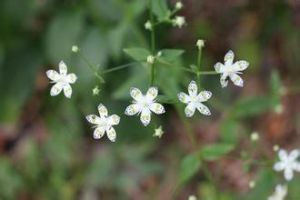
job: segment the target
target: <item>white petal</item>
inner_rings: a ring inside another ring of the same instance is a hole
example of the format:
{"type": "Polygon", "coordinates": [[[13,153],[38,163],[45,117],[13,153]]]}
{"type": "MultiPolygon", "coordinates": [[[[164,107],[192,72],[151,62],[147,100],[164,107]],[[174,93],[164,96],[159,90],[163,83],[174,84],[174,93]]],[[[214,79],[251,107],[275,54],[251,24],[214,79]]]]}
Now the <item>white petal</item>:
{"type": "Polygon", "coordinates": [[[153,100],[157,97],[158,93],[158,89],[155,87],[150,87],[147,92],[146,94],[147,98],[150,98],[148,99],[153,100]]]}
{"type": "Polygon", "coordinates": [[[282,162],[278,162],[274,164],[273,169],[276,171],[282,171],[285,167],[284,163],[282,162]]]}
{"type": "Polygon", "coordinates": [[[150,110],[157,114],[161,114],[165,113],[165,109],[164,108],[161,104],[157,103],[152,103],[150,106],[150,110]]]}
{"type": "Polygon", "coordinates": [[[228,83],[227,76],[228,78],[228,74],[226,73],[225,73],[221,75],[220,80],[220,81],[222,88],[227,87],[228,83]]]}
{"type": "Polygon", "coordinates": [[[106,107],[102,104],[99,104],[98,107],[98,111],[100,116],[102,117],[106,117],[108,115],[108,111],[106,107]]]}
{"type": "Polygon", "coordinates": [[[235,85],[241,87],[243,87],[243,82],[242,78],[238,75],[234,73],[231,73],[229,76],[231,80],[234,84],[235,85]]]}
{"type": "Polygon", "coordinates": [[[101,119],[97,116],[93,114],[89,115],[87,115],[86,118],[89,123],[95,124],[99,124],[101,121],[101,119]]]}
{"type": "Polygon", "coordinates": [[[130,105],[126,108],[125,113],[126,115],[131,116],[137,114],[139,111],[140,113],[140,107],[136,104],[132,104],[130,105]]]}
{"type": "Polygon", "coordinates": [[[59,83],[54,84],[51,89],[50,91],[50,95],[53,96],[57,96],[62,90],[62,84],[58,82],[59,83]]]}
{"type": "Polygon", "coordinates": [[[292,180],[293,176],[293,172],[292,169],[288,168],[284,170],[284,176],[287,181],[288,181],[292,180]]]}
{"type": "Polygon", "coordinates": [[[185,112],[184,110],[186,117],[192,117],[194,115],[196,108],[193,103],[189,103],[185,108],[185,112]]]}
{"type": "Polygon", "coordinates": [[[71,98],[72,93],[72,89],[70,85],[71,84],[65,84],[63,88],[64,94],[67,98],[71,98]]]}
{"type": "Polygon", "coordinates": [[[53,81],[57,81],[61,78],[60,77],[59,73],[54,70],[48,70],[46,73],[47,77],[51,80],[53,81]]]}
{"type": "Polygon", "coordinates": [[[197,85],[195,81],[191,81],[188,87],[188,91],[190,96],[197,96],[197,93],[198,89],[197,85]]]}
{"type": "Polygon", "coordinates": [[[198,111],[204,115],[208,115],[207,116],[211,115],[211,113],[208,107],[203,104],[199,103],[199,105],[197,105],[197,107],[198,111]]]}
{"type": "Polygon", "coordinates": [[[111,142],[115,142],[116,140],[116,132],[114,128],[112,126],[111,128],[107,130],[107,136],[111,142]]]}
{"type": "Polygon", "coordinates": [[[140,119],[144,126],[146,126],[150,123],[151,119],[151,113],[149,109],[144,109],[141,113],[140,119]]]}
{"type": "Polygon", "coordinates": [[[77,79],[77,78],[76,74],[72,73],[70,75],[69,73],[66,77],[66,81],[71,84],[75,83],[77,79]]]}
{"type": "Polygon", "coordinates": [[[67,73],[67,68],[66,64],[62,61],[60,61],[59,66],[59,71],[61,75],[66,75],[67,73]]]}
{"type": "Polygon", "coordinates": [[[98,139],[102,138],[105,132],[105,129],[101,127],[97,127],[94,131],[93,133],[93,137],[94,139],[98,139]]]}
{"type": "Polygon", "coordinates": [[[141,92],[138,88],[131,88],[130,90],[130,94],[134,100],[138,101],[142,99],[143,96],[141,92]]]}
{"type": "Polygon", "coordinates": [[[111,125],[115,125],[119,124],[120,121],[120,117],[118,115],[114,114],[115,115],[112,115],[108,118],[109,122],[111,125]]]}
{"type": "Polygon", "coordinates": [[[232,70],[235,71],[242,71],[248,68],[249,64],[247,61],[241,60],[242,61],[238,61],[235,63],[234,64],[232,67],[232,70]]]}
{"type": "Polygon", "coordinates": [[[179,100],[184,103],[186,104],[190,101],[190,97],[186,94],[183,92],[179,92],[181,93],[177,93],[179,94],[177,95],[179,100]]]}
{"type": "Polygon", "coordinates": [[[226,65],[231,65],[233,62],[234,58],[234,54],[232,50],[230,50],[225,54],[224,61],[226,65]]]}
{"type": "Polygon", "coordinates": [[[282,160],[286,160],[288,158],[288,154],[286,150],[281,149],[280,151],[279,149],[278,155],[281,161],[282,160]]]}
{"type": "Polygon", "coordinates": [[[299,156],[299,151],[297,150],[292,150],[289,155],[289,159],[292,160],[297,160],[297,159],[299,156]]]}
{"type": "Polygon", "coordinates": [[[224,69],[224,65],[221,63],[219,62],[215,64],[214,67],[215,71],[218,73],[222,73],[224,69]]]}
{"type": "Polygon", "coordinates": [[[212,94],[210,91],[201,91],[198,96],[199,100],[202,102],[206,101],[211,98],[212,94]]]}

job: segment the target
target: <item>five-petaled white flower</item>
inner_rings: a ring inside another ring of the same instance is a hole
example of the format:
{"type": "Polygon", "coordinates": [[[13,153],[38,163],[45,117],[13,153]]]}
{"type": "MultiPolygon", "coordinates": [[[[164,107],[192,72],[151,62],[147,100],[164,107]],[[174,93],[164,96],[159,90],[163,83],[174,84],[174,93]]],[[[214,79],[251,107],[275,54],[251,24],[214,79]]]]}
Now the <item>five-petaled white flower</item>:
{"type": "Polygon", "coordinates": [[[224,58],[224,64],[223,64],[219,62],[214,65],[215,71],[222,74],[220,80],[221,85],[222,87],[226,87],[228,85],[228,81],[227,78],[229,77],[231,80],[236,86],[243,87],[243,81],[241,77],[237,74],[242,74],[241,70],[242,71],[245,70],[249,65],[249,63],[248,62],[243,60],[233,63],[234,58],[234,54],[231,50],[227,52],[224,58]]]}
{"type": "Polygon", "coordinates": [[[292,180],[294,172],[295,171],[300,172],[300,162],[296,159],[298,159],[300,154],[299,150],[292,150],[289,154],[287,151],[280,149],[282,150],[279,150],[278,154],[280,161],[279,160],[276,164],[275,162],[274,169],[276,171],[284,171],[284,176],[287,181],[288,181],[292,180]]]}
{"type": "Polygon", "coordinates": [[[268,200],[284,200],[284,199],[287,194],[287,186],[285,185],[280,185],[280,184],[276,186],[275,191],[269,198],[268,196],[268,200]]]}
{"type": "Polygon", "coordinates": [[[173,26],[178,26],[176,27],[182,28],[186,23],[185,17],[181,16],[175,16],[175,18],[171,21],[173,22],[173,26]]]}
{"type": "Polygon", "coordinates": [[[192,117],[194,114],[196,109],[200,111],[199,112],[205,115],[211,115],[211,113],[208,107],[203,104],[202,102],[204,102],[211,98],[212,94],[210,91],[201,91],[198,95],[198,89],[197,85],[195,81],[191,81],[188,87],[188,91],[189,95],[185,94],[187,93],[180,92],[178,95],[179,100],[187,105],[185,109],[185,113],[187,117],[192,117]]]}
{"type": "Polygon", "coordinates": [[[52,87],[50,91],[50,95],[53,96],[57,96],[63,89],[64,94],[67,98],[71,98],[72,93],[72,89],[70,84],[74,84],[76,82],[77,78],[77,77],[74,73],[68,74],[67,73],[67,67],[66,65],[62,60],[59,64],[59,74],[57,71],[53,70],[48,70],[46,73],[47,77],[51,80],[51,83],[55,83],[52,87]]]}
{"type": "Polygon", "coordinates": [[[114,114],[110,116],[108,116],[108,112],[106,107],[102,104],[99,104],[98,108],[99,116],[93,114],[86,116],[87,121],[94,125],[95,130],[94,131],[93,135],[94,139],[99,139],[103,137],[106,131],[108,137],[110,141],[115,142],[116,138],[116,132],[114,128],[111,126],[116,125],[118,125],[120,121],[120,117],[118,115],[114,114]]]}
{"type": "Polygon", "coordinates": [[[155,99],[158,95],[158,91],[156,87],[150,87],[147,92],[144,96],[139,89],[135,88],[131,88],[130,93],[130,94],[134,100],[133,99],[133,104],[130,105],[126,108],[125,113],[126,115],[131,116],[142,113],[141,114],[140,119],[144,126],[146,126],[150,123],[151,119],[151,111],[157,114],[161,114],[165,113],[165,110],[163,106],[155,101],[155,99]]]}

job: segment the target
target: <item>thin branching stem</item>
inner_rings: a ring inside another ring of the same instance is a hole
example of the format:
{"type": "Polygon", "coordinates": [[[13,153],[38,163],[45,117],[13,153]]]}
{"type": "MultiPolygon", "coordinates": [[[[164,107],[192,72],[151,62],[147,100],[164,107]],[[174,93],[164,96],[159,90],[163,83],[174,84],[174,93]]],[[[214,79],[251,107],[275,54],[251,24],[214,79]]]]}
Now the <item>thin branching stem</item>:
{"type": "Polygon", "coordinates": [[[100,73],[105,74],[121,70],[129,67],[137,63],[135,62],[130,62],[132,63],[123,64],[125,65],[116,66],[116,67],[104,70],[100,73]]]}

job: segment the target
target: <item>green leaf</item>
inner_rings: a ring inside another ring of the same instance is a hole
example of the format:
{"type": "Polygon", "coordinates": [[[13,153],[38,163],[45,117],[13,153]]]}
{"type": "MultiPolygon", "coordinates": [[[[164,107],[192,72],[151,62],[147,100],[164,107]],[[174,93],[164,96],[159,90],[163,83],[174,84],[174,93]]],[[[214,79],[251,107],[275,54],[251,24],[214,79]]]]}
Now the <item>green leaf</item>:
{"type": "Polygon", "coordinates": [[[270,109],[274,107],[274,102],[272,98],[268,96],[257,96],[255,97],[249,97],[241,100],[237,102],[235,106],[233,108],[233,113],[232,113],[234,117],[239,118],[246,117],[250,117],[258,115],[269,110],[270,109]]]}
{"type": "Polygon", "coordinates": [[[123,50],[124,52],[135,60],[138,61],[146,61],[147,57],[152,54],[146,49],[142,48],[128,48],[123,50]]]}
{"type": "Polygon", "coordinates": [[[201,165],[201,161],[198,152],[191,154],[186,156],[182,161],[180,167],[180,171],[179,178],[181,183],[184,183],[193,177],[197,172],[200,169],[201,165]]]}
{"type": "Polygon", "coordinates": [[[200,152],[203,159],[210,161],[216,160],[233,150],[234,146],[230,144],[210,144],[212,145],[207,145],[202,148],[200,152]]]}
{"type": "Polygon", "coordinates": [[[165,50],[161,50],[161,58],[166,61],[171,62],[175,60],[179,57],[184,53],[184,50],[178,49],[163,49],[165,50]]]}
{"type": "Polygon", "coordinates": [[[221,124],[220,127],[220,131],[221,135],[220,135],[222,142],[226,143],[235,144],[237,141],[238,143],[239,136],[238,132],[237,134],[238,122],[235,120],[230,118],[226,118],[221,124]]]}
{"type": "Polygon", "coordinates": [[[169,18],[170,12],[170,10],[168,8],[167,1],[165,0],[152,0],[152,6],[153,12],[157,17],[159,21],[162,21],[169,18]]]}

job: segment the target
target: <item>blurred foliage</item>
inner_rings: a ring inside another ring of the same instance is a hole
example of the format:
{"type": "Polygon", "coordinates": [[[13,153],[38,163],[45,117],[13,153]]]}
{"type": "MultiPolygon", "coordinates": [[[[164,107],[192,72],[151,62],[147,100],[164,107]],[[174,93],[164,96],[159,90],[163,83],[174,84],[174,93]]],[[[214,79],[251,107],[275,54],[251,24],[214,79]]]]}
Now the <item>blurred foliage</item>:
{"type": "MultiPolygon", "coordinates": [[[[208,0],[183,0],[184,8],[180,15],[186,16],[189,25],[180,30],[167,26],[159,26],[157,30],[157,52],[161,52],[160,61],[156,65],[156,83],[160,90],[160,100],[175,102],[174,106],[167,106],[168,113],[162,118],[153,117],[150,128],[144,128],[136,117],[123,117],[117,129],[118,138],[115,144],[92,139],[92,130],[85,121],[84,116],[94,112],[100,101],[108,107],[110,113],[123,113],[129,99],[129,89],[133,86],[146,90],[148,86],[148,67],[145,62],[149,53],[149,34],[144,28],[144,22],[148,20],[147,0],[1,0],[0,5],[0,192],[0,199],[80,199],[84,200],[105,199],[186,199],[190,193],[196,193],[202,200],[249,200],[266,199],[282,177],[272,171],[272,166],[248,166],[248,172],[228,158],[245,159],[240,155],[245,152],[255,159],[260,156],[271,161],[276,157],[271,146],[278,144],[291,148],[299,146],[299,101],[298,90],[299,86],[300,60],[298,55],[300,46],[299,21],[299,3],[292,1],[253,1],[241,0],[221,2],[208,0]],[[177,93],[185,88],[193,76],[183,73],[179,66],[189,66],[196,63],[196,51],[195,42],[199,37],[207,40],[203,55],[203,70],[212,70],[215,62],[222,61],[224,53],[229,49],[234,49],[237,59],[243,58],[252,64],[243,76],[246,84],[242,90],[232,87],[220,89],[218,76],[203,77],[200,87],[213,91],[214,99],[208,102],[214,116],[209,120],[199,115],[192,120],[183,119],[183,105],[178,104],[177,93]],[[60,96],[53,98],[49,96],[48,81],[45,76],[45,70],[55,68],[60,60],[64,60],[72,71],[80,76],[73,88],[73,97],[69,100],[60,96]],[[71,52],[71,45],[78,45],[88,60],[100,70],[109,69],[115,66],[134,61],[130,68],[105,75],[106,84],[101,84],[79,56],[71,52]],[[254,146],[249,139],[250,132],[259,130],[262,136],[258,146],[254,146]],[[162,125],[165,133],[160,141],[152,136],[155,127],[162,125]],[[249,191],[247,175],[256,180],[257,186],[249,191]],[[213,184],[205,172],[207,167],[218,180],[213,184]],[[189,131],[193,131],[197,147],[190,146],[189,131]],[[92,89],[97,85],[102,89],[99,96],[92,96],[92,89]]],[[[153,12],[160,22],[169,16],[175,1],[153,0],[153,12]]],[[[290,183],[288,200],[300,200],[298,188],[300,181],[299,176],[290,183]]]]}

